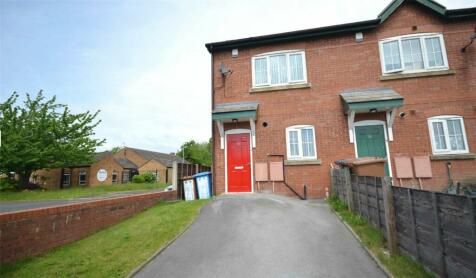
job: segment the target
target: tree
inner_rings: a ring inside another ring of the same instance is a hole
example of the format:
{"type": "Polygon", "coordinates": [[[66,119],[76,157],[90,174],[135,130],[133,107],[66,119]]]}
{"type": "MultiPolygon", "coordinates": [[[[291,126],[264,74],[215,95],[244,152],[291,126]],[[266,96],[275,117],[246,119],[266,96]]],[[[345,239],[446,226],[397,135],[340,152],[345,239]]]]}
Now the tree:
{"type": "Polygon", "coordinates": [[[177,151],[177,155],[185,159],[190,162],[195,164],[199,164],[209,166],[211,166],[212,159],[211,150],[211,139],[207,142],[197,142],[193,140],[183,143],[179,150],[177,151]]]}
{"type": "Polygon", "coordinates": [[[56,97],[46,100],[41,90],[34,99],[27,94],[23,106],[16,105],[19,96],[15,91],[4,103],[0,103],[0,127],[2,139],[0,150],[0,172],[5,173],[15,172],[21,178],[17,186],[22,187],[27,186],[32,172],[39,169],[65,167],[92,161],[92,155],[97,147],[103,144],[106,140],[92,139],[94,128],[101,122],[95,120],[99,112],[92,113],[88,111],[84,113],[72,114],[67,105],[56,104],[56,97]]]}

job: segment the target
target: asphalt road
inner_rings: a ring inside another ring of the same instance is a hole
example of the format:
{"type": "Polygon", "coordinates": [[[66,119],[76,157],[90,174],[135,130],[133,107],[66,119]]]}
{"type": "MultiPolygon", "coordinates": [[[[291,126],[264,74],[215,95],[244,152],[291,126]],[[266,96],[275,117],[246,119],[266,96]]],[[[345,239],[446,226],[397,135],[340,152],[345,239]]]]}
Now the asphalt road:
{"type": "Polygon", "coordinates": [[[204,207],[197,221],[178,239],[139,272],[135,277],[354,277],[386,277],[384,273],[368,255],[347,229],[331,211],[325,201],[305,201],[266,194],[248,194],[244,195],[229,195],[220,197],[212,203],[204,207]]]}
{"type": "Polygon", "coordinates": [[[106,199],[134,195],[155,192],[159,192],[164,189],[159,189],[155,190],[139,190],[131,191],[113,192],[102,195],[89,197],[82,197],[69,199],[53,200],[24,201],[0,201],[0,213],[11,212],[25,210],[30,209],[50,207],[64,205],[86,202],[90,201],[106,199]]]}

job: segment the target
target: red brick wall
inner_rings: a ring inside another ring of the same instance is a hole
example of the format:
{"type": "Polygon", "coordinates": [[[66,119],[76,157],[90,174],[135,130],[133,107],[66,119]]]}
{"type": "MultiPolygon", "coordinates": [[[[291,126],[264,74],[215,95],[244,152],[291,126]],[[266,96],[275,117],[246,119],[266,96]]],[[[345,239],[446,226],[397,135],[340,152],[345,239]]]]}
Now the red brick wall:
{"type": "MultiPolygon", "coordinates": [[[[344,90],[363,88],[388,87],[393,89],[404,97],[404,104],[397,113],[404,111],[407,115],[403,120],[397,117],[394,124],[394,141],[388,143],[392,160],[395,155],[432,155],[427,118],[439,115],[458,115],[463,116],[470,152],[476,152],[476,46],[469,47],[465,53],[461,53],[460,49],[469,42],[469,38],[474,32],[474,21],[446,21],[415,4],[407,3],[400,8],[382,25],[374,30],[364,32],[364,42],[356,43],[354,33],[301,41],[248,48],[240,48],[238,58],[231,58],[231,51],[214,52],[214,104],[244,101],[259,101],[259,105],[256,126],[256,147],[253,151],[254,161],[268,161],[268,154],[286,154],[285,135],[286,127],[299,124],[309,124],[315,127],[318,158],[322,160],[322,165],[286,166],[286,178],[289,184],[301,191],[304,184],[308,185],[308,193],[310,197],[324,197],[326,188],[330,186],[329,171],[329,164],[338,159],[355,157],[354,145],[349,142],[347,121],[339,95],[344,90]],[[457,73],[450,75],[380,81],[381,67],[377,40],[394,36],[421,32],[443,32],[450,69],[457,73]],[[304,49],[306,54],[307,76],[311,88],[255,93],[248,93],[251,86],[251,57],[257,54],[288,49],[304,49]],[[224,82],[219,72],[219,67],[222,62],[234,72],[224,82]],[[262,125],[263,121],[269,123],[265,129],[262,125]],[[413,31],[412,26],[417,26],[417,30],[413,31]]],[[[217,194],[225,192],[224,157],[224,150],[221,150],[218,129],[214,127],[215,147],[214,180],[217,194]]],[[[447,184],[446,161],[431,161],[434,178],[422,181],[433,190],[442,190],[447,184]]],[[[476,178],[476,160],[452,160],[454,179],[476,178]]],[[[277,190],[282,193],[290,191],[278,185],[277,190]]],[[[370,117],[358,115],[357,120],[370,117]]],[[[373,119],[380,119],[382,115],[375,115],[373,119]]]]}
{"type": "Polygon", "coordinates": [[[151,193],[76,204],[36,209],[0,214],[0,263],[9,263],[30,256],[37,255],[51,249],[77,240],[87,236],[99,230],[117,223],[128,217],[132,216],[156,204],[160,200],[175,200],[177,196],[176,190],[164,192],[151,193]]]}

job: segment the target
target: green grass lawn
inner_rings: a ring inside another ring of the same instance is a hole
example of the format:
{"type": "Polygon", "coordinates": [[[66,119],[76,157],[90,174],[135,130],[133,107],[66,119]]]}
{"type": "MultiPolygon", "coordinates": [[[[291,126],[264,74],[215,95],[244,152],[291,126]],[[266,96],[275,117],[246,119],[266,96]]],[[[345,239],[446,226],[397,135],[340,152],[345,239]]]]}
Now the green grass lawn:
{"type": "Polygon", "coordinates": [[[412,277],[417,278],[422,277],[433,277],[431,274],[425,271],[421,264],[406,256],[398,255],[389,256],[385,251],[385,240],[381,232],[370,224],[363,218],[355,213],[349,212],[345,203],[341,201],[335,195],[327,200],[331,206],[344,220],[353,230],[358,235],[360,239],[366,246],[393,275],[395,277],[412,277]]]}
{"type": "Polygon", "coordinates": [[[83,239],[53,250],[40,256],[29,258],[14,264],[0,266],[0,277],[123,277],[142,263],[163,246],[186,228],[197,216],[200,208],[208,202],[208,200],[198,200],[186,202],[182,201],[169,203],[161,203],[133,217],[83,239]]]}
{"type": "Polygon", "coordinates": [[[63,189],[39,190],[31,190],[15,191],[11,190],[7,191],[0,191],[0,201],[26,200],[38,200],[61,199],[65,199],[77,197],[94,196],[102,195],[110,192],[127,191],[136,190],[159,189],[165,188],[166,184],[142,183],[138,184],[131,183],[127,184],[121,184],[87,187],[75,187],[63,189]]]}

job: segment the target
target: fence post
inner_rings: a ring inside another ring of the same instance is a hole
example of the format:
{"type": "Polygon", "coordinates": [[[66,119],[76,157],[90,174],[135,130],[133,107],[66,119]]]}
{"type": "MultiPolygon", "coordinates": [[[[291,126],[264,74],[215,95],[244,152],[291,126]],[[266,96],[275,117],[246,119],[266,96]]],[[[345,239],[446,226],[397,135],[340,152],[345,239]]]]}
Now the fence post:
{"type": "Polygon", "coordinates": [[[175,161],[174,160],[172,167],[172,185],[175,190],[177,189],[178,181],[178,163],[175,161]]]}
{"type": "Polygon", "coordinates": [[[379,197],[378,192],[377,179],[379,178],[375,177],[374,178],[374,184],[376,197],[376,201],[377,217],[377,221],[378,229],[381,230],[380,210],[379,197]]]}
{"type": "Polygon", "coordinates": [[[361,194],[359,178],[359,176],[355,176],[357,190],[357,194],[358,200],[357,199],[358,205],[358,210],[361,217],[362,215],[362,209],[361,194]]]}
{"type": "Polygon", "coordinates": [[[390,255],[398,254],[397,236],[395,216],[395,210],[393,200],[393,195],[391,182],[390,177],[382,177],[382,183],[383,195],[385,215],[385,221],[387,237],[387,242],[390,255]]]}
{"type": "Polygon", "coordinates": [[[472,234],[473,256],[473,266],[476,266],[476,211],[476,207],[474,203],[476,199],[469,197],[467,197],[467,200],[469,208],[469,214],[471,217],[472,234]]]}
{"type": "Polygon", "coordinates": [[[331,187],[331,191],[333,195],[338,195],[337,192],[336,188],[337,186],[335,184],[334,171],[336,171],[332,168],[330,168],[330,175],[331,187]]]}
{"type": "Polygon", "coordinates": [[[416,227],[416,222],[414,214],[413,201],[413,197],[412,190],[409,188],[407,188],[407,196],[409,207],[408,207],[410,214],[410,218],[412,229],[412,234],[413,244],[414,246],[417,259],[419,260],[421,259],[419,250],[418,245],[416,227]]]}
{"type": "Polygon", "coordinates": [[[350,169],[348,168],[344,168],[344,182],[346,193],[347,199],[347,203],[349,211],[353,211],[354,206],[353,205],[353,195],[351,182],[350,169]]]}
{"type": "Polygon", "coordinates": [[[435,229],[437,238],[439,255],[441,264],[441,271],[442,269],[441,277],[447,277],[447,270],[444,251],[445,251],[444,242],[442,238],[440,222],[438,210],[438,201],[437,196],[435,192],[432,192],[432,199],[433,215],[435,223],[435,229]]]}
{"type": "Polygon", "coordinates": [[[199,168],[199,164],[195,164],[195,174],[200,172],[199,168]]]}
{"type": "Polygon", "coordinates": [[[367,216],[366,214],[367,221],[371,222],[370,207],[369,201],[368,186],[368,180],[366,175],[364,178],[364,182],[366,198],[366,204],[367,210],[366,209],[367,216]]]}

